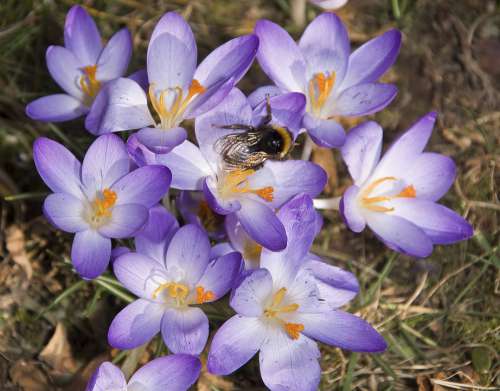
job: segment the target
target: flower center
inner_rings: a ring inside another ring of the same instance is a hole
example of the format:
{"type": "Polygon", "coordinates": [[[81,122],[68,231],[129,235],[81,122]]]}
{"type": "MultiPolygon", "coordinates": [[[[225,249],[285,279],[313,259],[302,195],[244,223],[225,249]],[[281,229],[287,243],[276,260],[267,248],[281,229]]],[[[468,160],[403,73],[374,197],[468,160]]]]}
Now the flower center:
{"type": "Polygon", "coordinates": [[[193,79],[186,96],[184,96],[184,92],[181,87],[169,88],[163,90],[156,96],[154,89],[154,83],[150,84],[148,94],[152,105],[160,120],[160,123],[156,126],[165,129],[169,129],[178,125],[182,120],[182,115],[187,108],[189,103],[199,94],[203,94],[206,90],[196,79],[193,79]],[[173,100],[169,108],[167,100],[173,100]]]}
{"type": "Polygon", "coordinates": [[[190,296],[190,289],[186,284],[174,282],[167,282],[159,285],[152,294],[152,298],[155,299],[157,298],[159,294],[165,291],[167,295],[166,299],[172,299],[177,307],[186,306],[190,304],[202,304],[208,301],[211,301],[215,299],[215,295],[211,290],[206,291],[203,286],[197,286],[195,289],[195,297],[190,296]]]}
{"type": "Polygon", "coordinates": [[[279,315],[296,312],[300,306],[298,304],[294,303],[286,305],[282,305],[283,300],[286,294],[287,290],[285,287],[282,287],[274,294],[271,302],[268,307],[265,308],[264,312],[264,316],[269,319],[274,319],[278,321],[290,338],[295,340],[299,338],[300,334],[304,329],[303,324],[297,323],[286,322],[279,318],[279,315]]]}
{"type": "Polygon", "coordinates": [[[256,195],[268,202],[274,201],[274,191],[273,187],[269,186],[257,189],[250,188],[248,177],[254,174],[256,170],[250,169],[244,170],[234,170],[227,172],[223,175],[221,183],[218,187],[219,192],[223,198],[227,198],[235,194],[251,193],[256,195]]]}
{"type": "Polygon", "coordinates": [[[204,287],[200,286],[195,287],[196,293],[196,303],[198,304],[202,304],[206,302],[211,301],[215,299],[215,294],[211,291],[205,291],[204,287]]]}
{"type": "Polygon", "coordinates": [[[389,196],[390,195],[381,196],[377,196],[371,197],[370,194],[381,184],[388,181],[394,181],[398,179],[394,177],[383,177],[369,184],[361,193],[361,203],[364,207],[373,211],[380,212],[390,212],[394,210],[394,207],[389,207],[378,205],[378,203],[391,200],[397,198],[416,198],[416,191],[413,185],[406,186],[405,188],[395,195],[389,196]]]}
{"type": "Polygon", "coordinates": [[[117,200],[117,193],[107,188],[100,192],[96,197],[91,203],[90,222],[91,226],[97,227],[101,226],[104,222],[112,216],[112,209],[115,204],[117,200]]]}
{"type": "Polygon", "coordinates": [[[330,72],[328,76],[324,73],[316,73],[313,77],[309,82],[308,91],[309,99],[312,110],[315,114],[319,114],[331,92],[335,83],[336,76],[336,72],[330,72]]]}
{"type": "Polygon", "coordinates": [[[83,67],[83,73],[85,74],[80,77],[79,83],[82,90],[86,94],[85,104],[90,105],[99,91],[101,86],[100,82],[96,79],[97,65],[90,65],[83,67]]]}
{"type": "Polygon", "coordinates": [[[252,240],[245,240],[243,248],[243,257],[247,260],[257,264],[258,266],[263,247],[254,241],[252,240]]]}
{"type": "Polygon", "coordinates": [[[216,231],[219,226],[224,222],[223,217],[219,215],[214,213],[205,200],[199,202],[198,212],[197,213],[201,223],[207,231],[212,233],[216,231]]]}

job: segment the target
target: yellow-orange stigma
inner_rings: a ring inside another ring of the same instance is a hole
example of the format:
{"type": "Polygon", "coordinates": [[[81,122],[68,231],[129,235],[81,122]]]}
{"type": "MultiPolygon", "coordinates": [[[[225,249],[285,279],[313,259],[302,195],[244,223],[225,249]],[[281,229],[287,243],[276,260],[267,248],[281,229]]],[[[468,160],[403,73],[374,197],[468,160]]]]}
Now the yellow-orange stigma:
{"type": "Polygon", "coordinates": [[[335,84],[336,76],[336,72],[330,72],[329,76],[326,76],[325,73],[316,73],[313,77],[309,82],[308,91],[309,99],[313,112],[318,113],[321,109],[325,103],[329,96],[335,84]]]}
{"type": "Polygon", "coordinates": [[[107,188],[102,191],[102,197],[98,196],[93,202],[93,207],[95,217],[111,217],[111,209],[115,204],[117,200],[117,193],[107,188]]]}
{"type": "Polygon", "coordinates": [[[390,212],[395,209],[392,207],[386,207],[375,204],[385,201],[389,201],[395,198],[416,198],[416,190],[413,185],[406,186],[402,191],[397,194],[393,196],[382,196],[370,197],[371,192],[377,187],[384,182],[398,180],[394,177],[391,176],[387,177],[383,177],[373,182],[367,187],[363,191],[361,194],[361,202],[364,207],[373,211],[380,212],[390,212]]]}
{"type": "Polygon", "coordinates": [[[176,301],[177,306],[181,306],[181,305],[185,304],[185,300],[189,294],[189,289],[185,284],[179,283],[169,282],[171,283],[165,283],[158,286],[152,294],[152,299],[156,299],[161,292],[165,290],[167,291],[168,296],[176,301]]]}
{"type": "Polygon", "coordinates": [[[303,324],[286,322],[278,318],[280,314],[292,313],[298,310],[299,306],[298,304],[294,303],[286,305],[281,305],[287,291],[286,287],[282,287],[274,294],[272,300],[270,304],[264,311],[264,316],[268,318],[272,318],[277,320],[282,326],[286,333],[294,340],[299,338],[300,332],[304,330],[303,324]]]}
{"type": "Polygon", "coordinates": [[[160,119],[160,127],[166,129],[174,127],[181,118],[188,105],[194,97],[205,92],[207,90],[195,79],[193,79],[186,96],[184,98],[184,90],[180,87],[176,87],[167,89],[160,92],[158,98],[155,93],[154,84],[150,84],[148,92],[151,104],[160,119]],[[172,91],[175,95],[175,98],[169,109],[166,105],[166,98],[172,91]]]}
{"type": "Polygon", "coordinates": [[[197,286],[196,289],[196,303],[198,304],[202,304],[206,302],[211,301],[215,299],[215,294],[211,291],[205,291],[203,287],[201,286],[197,286]]]}
{"type": "Polygon", "coordinates": [[[300,331],[301,333],[304,329],[304,325],[303,324],[293,323],[284,323],[284,328],[289,337],[295,340],[299,338],[300,336],[300,331]]]}
{"type": "Polygon", "coordinates": [[[223,198],[235,193],[251,193],[256,195],[268,202],[274,201],[274,187],[268,186],[257,189],[251,189],[249,182],[248,177],[254,174],[256,170],[250,169],[244,170],[234,170],[226,173],[222,180],[222,185],[219,189],[223,198]]]}
{"type": "Polygon", "coordinates": [[[82,90],[86,95],[91,102],[95,97],[99,91],[101,86],[100,82],[96,79],[97,65],[91,65],[83,67],[83,73],[85,74],[80,77],[79,83],[82,90]]]}

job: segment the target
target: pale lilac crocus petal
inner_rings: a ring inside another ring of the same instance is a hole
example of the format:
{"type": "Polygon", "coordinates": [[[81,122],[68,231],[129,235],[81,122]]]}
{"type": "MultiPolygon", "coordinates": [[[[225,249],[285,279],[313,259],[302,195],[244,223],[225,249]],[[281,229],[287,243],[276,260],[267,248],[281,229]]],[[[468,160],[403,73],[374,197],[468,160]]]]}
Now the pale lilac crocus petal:
{"type": "Polygon", "coordinates": [[[120,205],[129,203],[140,204],[149,208],[157,204],[166,193],[171,182],[171,173],[167,168],[159,165],[151,165],[140,167],[123,177],[113,184],[111,189],[115,191],[117,195],[116,205],[120,205]]]}
{"type": "Polygon", "coordinates": [[[154,292],[161,284],[166,282],[165,267],[155,260],[151,258],[141,254],[131,252],[122,255],[115,260],[113,264],[113,270],[116,277],[127,289],[137,296],[149,300],[155,299],[154,292]]]}
{"type": "Polygon", "coordinates": [[[470,238],[473,234],[473,228],[464,218],[453,211],[443,206],[427,200],[423,200],[418,198],[406,199],[394,199],[391,204],[394,208],[394,214],[411,222],[421,228],[434,244],[449,244],[470,238]]]}
{"type": "Polygon", "coordinates": [[[203,350],[207,342],[209,330],[209,324],[208,319],[204,312],[199,308],[193,307],[188,307],[184,309],[170,308],[165,311],[161,323],[161,330],[163,339],[169,350],[175,353],[185,353],[195,355],[199,355],[203,350]]]}
{"type": "Polygon", "coordinates": [[[272,390],[285,390],[316,391],[319,385],[321,370],[319,363],[320,353],[316,342],[301,334],[298,340],[292,340],[282,329],[274,329],[263,344],[261,348],[259,356],[261,376],[266,386],[272,390]]]}
{"type": "Polygon", "coordinates": [[[223,243],[218,243],[212,247],[210,254],[210,258],[211,260],[215,260],[215,259],[223,256],[233,252],[236,250],[230,243],[226,242],[221,242],[223,243]]]}
{"type": "Polygon", "coordinates": [[[356,185],[360,185],[364,183],[373,170],[380,158],[382,146],[383,131],[380,125],[373,121],[367,121],[349,131],[345,142],[341,149],[342,157],[348,168],[350,174],[356,185]]]}
{"type": "Polygon", "coordinates": [[[247,241],[253,241],[244,230],[238,220],[236,214],[231,214],[226,217],[225,222],[225,227],[227,234],[232,247],[237,251],[244,253],[244,248],[247,241]]]}
{"type": "Polygon", "coordinates": [[[49,122],[59,122],[68,121],[80,117],[88,112],[88,108],[83,105],[80,100],[77,99],[70,95],[64,94],[55,94],[39,98],[29,103],[26,107],[26,115],[33,120],[49,122]]]}
{"type": "Polygon", "coordinates": [[[277,86],[271,85],[266,85],[268,86],[263,86],[256,89],[255,91],[248,95],[248,102],[252,108],[254,108],[264,101],[268,95],[271,98],[282,94],[282,92],[277,86]]]}
{"type": "Polygon", "coordinates": [[[217,331],[212,341],[207,362],[207,368],[210,373],[218,375],[228,375],[244,365],[258,352],[266,336],[266,328],[263,322],[258,318],[250,318],[239,315],[235,315],[225,322],[217,331]]]}
{"type": "Polygon", "coordinates": [[[269,204],[275,207],[279,207],[285,202],[289,200],[294,196],[300,193],[308,194],[311,198],[320,194],[326,184],[327,178],[326,172],[319,166],[310,162],[299,160],[289,160],[284,162],[270,161],[266,162],[264,168],[272,173],[275,182],[274,185],[273,201],[269,204]]]}
{"type": "Polygon", "coordinates": [[[44,137],[40,137],[35,140],[33,147],[33,156],[35,165],[38,172],[45,184],[55,193],[68,193],[80,198],[82,197],[80,177],[81,164],[69,150],[59,143],[44,137]]]}
{"type": "Polygon", "coordinates": [[[224,99],[234,85],[240,80],[250,67],[255,57],[259,43],[258,38],[252,34],[232,39],[214,50],[199,65],[193,77],[201,83],[206,89],[204,93],[196,97],[186,113],[186,118],[192,118],[204,113],[213,108],[224,99]]]}
{"type": "Polygon", "coordinates": [[[410,167],[417,159],[424,149],[432,133],[433,127],[435,123],[437,115],[435,112],[431,112],[418,119],[406,132],[405,132],[394,142],[381,159],[374,171],[373,176],[375,178],[386,176],[404,177],[410,167]]]}
{"type": "Polygon", "coordinates": [[[332,308],[337,308],[345,304],[354,298],[359,291],[359,284],[355,276],[351,273],[335,266],[330,265],[323,261],[311,260],[304,265],[304,268],[310,271],[315,278],[320,300],[324,301],[332,308]]]}
{"type": "Polygon", "coordinates": [[[242,267],[242,258],[240,253],[236,252],[232,252],[222,256],[213,260],[209,264],[200,280],[198,281],[197,285],[203,287],[205,291],[212,291],[214,294],[214,299],[209,301],[217,300],[223,297],[231,288],[236,278],[240,274],[242,267]]]}
{"type": "Polygon", "coordinates": [[[112,36],[103,50],[98,59],[96,76],[97,80],[103,82],[115,79],[124,75],[128,67],[132,53],[132,38],[128,28],[123,28],[112,36]]]}
{"type": "Polygon", "coordinates": [[[446,194],[448,190],[453,183],[456,175],[456,169],[455,164],[450,157],[435,153],[422,153],[415,161],[404,177],[404,182],[410,184],[415,188],[416,194],[419,199],[423,199],[431,201],[436,201],[446,194]]]}
{"type": "Polygon", "coordinates": [[[194,384],[200,375],[201,367],[201,361],[196,357],[191,355],[181,354],[175,354],[162,357],[153,360],[139,369],[130,379],[128,385],[130,390],[165,391],[186,391],[194,384]]]}
{"type": "Polygon", "coordinates": [[[385,108],[397,96],[397,87],[391,84],[375,83],[367,83],[350,87],[341,93],[338,97],[329,115],[350,116],[359,116],[373,114],[385,108]]]}
{"type": "Polygon", "coordinates": [[[113,238],[117,238],[117,239],[130,237],[134,234],[146,223],[148,216],[148,210],[145,206],[138,204],[124,204],[113,207],[111,216],[107,222],[97,229],[100,234],[106,237],[113,238]]]}
{"type": "Polygon", "coordinates": [[[132,80],[136,82],[144,91],[147,91],[149,84],[147,73],[147,70],[144,68],[130,74],[127,78],[132,80]]]}
{"type": "Polygon", "coordinates": [[[270,273],[267,269],[255,269],[246,276],[234,290],[230,300],[230,304],[233,309],[240,314],[251,317],[258,317],[262,315],[266,299],[271,295],[273,287],[273,280],[270,273]]]}
{"type": "Polygon", "coordinates": [[[338,122],[332,119],[324,119],[318,118],[306,113],[303,119],[303,127],[307,129],[309,135],[317,145],[326,148],[336,148],[340,147],[344,144],[346,137],[344,129],[338,122]]]}
{"type": "Polygon", "coordinates": [[[139,129],[148,126],[153,125],[154,121],[151,115],[148,107],[146,94],[140,85],[128,78],[120,78],[106,84],[97,95],[85,120],[85,126],[88,131],[95,135],[134,129],[139,129]]]}
{"type": "Polygon", "coordinates": [[[168,33],[163,33],[150,42],[147,57],[147,68],[149,83],[154,86],[154,91],[159,92],[171,88],[179,87],[186,90],[191,83],[196,66],[196,52],[191,50],[179,39],[175,36],[168,33]]]}
{"type": "Polygon", "coordinates": [[[174,235],[167,250],[166,259],[166,264],[167,270],[173,269],[184,270],[184,277],[186,281],[192,284],[196,284],[199,280],[205,271],[209,262],[210,247],[210,243],[206,232],[199,227],[191,224],[181,227],[174,235]]]}
{"type": "Polygon", "coordinates": [[[163,206],[159,205],[150,209],[148,221],[142,229],[135,235],[135,247],[137,252],[146,255],[155,260],[163,263],[165,258],[167,247],[174,234],[179,228],[179,224],[173,215],[166,210],[163,206]]]}
{"type": "Polygon", "coordinates": [[[258,61],[264,72],[275,82],[278,87],[284,91],[289,91],[304,92],[306,85],[305,75],[306,73],[306,63],[302,53],[295,41],[292,38],[283,28],[276,24],[267,20],[259,20],[255,27],[255,32],[259,38],[259,49],[257,55],[258,61]]]}
{"type": "Polygon", "coordinates": [[[81,65],[73,53],[69,50],[60,46],[49,46],[46,52],[46,61],[49,72],[54,80],[65,92],[81,101],[84,99],[84,94],[79,86],[80,77],[84,74],[80,71],[81,65]]]}
{"type": "Polygon", "coordinates": [[[310,0],[311,2],[320,7],[327,10],[332,10],[340,8],[345,5],[348,1],[349,0],[310,0]]]}
{"type": "Polygon", "coordinates": [[[91,144],[86,153],[82,164],[81,175],[83,184],[88,190],[101,191],[106,188],[110,188],[117,180],[128,174],[130,167],[130,159],[125,144],[120,137],[113,134],[107,134],[99,137],[91,144]]]}
{"type": "Polygon", "coordinates": [[[142,345],[151,340],[160,330],[161,320],[164,313],[164,307],[160,304],[144,299],[138,299],[125,307],[116,315],[111,324],[108,331],[108,341],[111,346],[118,349],[132,349],[142,345]]]}
{"type": "Polygon", "coordinates": [[[165,154],[169,152],[174,148],[181,144],[186,140],[187,136],[186,130],[182,127],[178,127],[166,129],[151,127],[140,129],[136,134],[137,140],[153,152],[157,154],[165,154]]]}
{"type": "Polygon", "coordinates": [[[43,207],[44,214],[50,222],[60,229],[66,232],[78,232],[88,229],[89,225],[84,219],[85,207],[81,199],[67,193],[52,193],[45,199],[43,207]]]}
{"type": "Polygon", "coordinates": [[[99,55],[102,49],[102,43],[100,34],[94,21],[90,16],[85,9],[78,5],[71,8],[66,17],[64,32],[64,40],[66,48],[72,51],[78,58],[83,66],[96,64],[99,55]]]}
{"type": "Polygon", "coordinates": [[[104,362],[96,369],[88,383],[85,391],[105,391],[109,390],[120,391],[127,391],[127,383],[124,375],[122,371],[116,366],[110,362],[104,362]]]}
{"type": "Polygon", "coordinates": [[[299,42],[299,46],[308,66],[308,79],[312,78],[314,74],[328,72],[335,72],[335,82],[340,84],[344,78],[347,68],[350,51],[350,45],[347,30],[338,16],[333,13],[322,13],[313,20],[306,28],[299,42]]]}
{"type": "Polygon", "coordinates": [[[194,51],[196,57],[197,48],[194,36],[190,26],[178,12],[168,12],[162,16],[156,25],[151,36],[150,41],[152,41],[164,34],[167,33],[179,39],[189,50],[194,51]]]}
{"type": "Polygon", "coordinates": [[[216,213],[222,215],[228,215],[236,212],[241,209],[241,205],[240,201],[236,200],[225,200],[216,196],[217,192],[217,185],[214,180],[210,176],[204,180],[203,185],[203,192],[206,201],[209,207],[216,213]]]}
{"type": "Polygon", "coordinates": [[[374,328],[361,318],[346,312],[338,310],[333,310],[322,313],[312,314],[301,314],[300,320],[304,325],[304,333],[312,338],[327,344],[351,351],[360,352],[382,352],[388,347],[383,338],[374,328]]]}
{"type": "Polygon", "coordinates": [[[108,266],[111,254],[111,240],[100,235],[97,231],[91,229],[75,233],[71,251],[71,260],[76,270],[83,278],[92,279],[103,273],[108,266]]]}
{"type": "Polygon", "coordinates": [[[365,229],[366,223],[365,218],[361,212],[357,199],[359,194],[359,189],[356,185],[352,185],[345,191],[340,201],[339,210],[344,221],[347,225],[352,231],[357,233],[361,232],[365,229]]]}
{"type": "Polygon", "coordinates": [[[241,224],[249,236],[264,247],[272,251],[278,251],[282,250],[286,247],[287,241],[286,233],[282,223],[276,216],[272,208],[258,201],[247,199],[240,199],[241,207],[236,213],[241,224]]]}
{"type": "Polygon", "coordinates": [[[428,256],[432,253],[433,247],[432,241],[428,237],[423,230],[411,222],[398,216],[377,212],[368,212],[365,216],[367,224],[382,241],[389,247],[394,250],[405,254],[423,258],[428,256]]]}
{"type": "Polygon", "coordinates": [[[160,164],[164,165],[170,169],[172,173],[172,181],[171,186],[176,189],[183,190],[202,190],[204,177],[213,174],[208,163],[203,156],[199,148],[188,140],[186,140],[167,154],[156,155],[156,161],[160,164]]]}
{"type": "Polygon", "coordinates": [[[401,32],[396,29],[391,29],[383,34],[367,42],[357,49],[350,55],[347,73],[341,85],[341,89],[344,90],[355,85],[375,82],[393,65],[399,53],[401,45],[401,32]]]}
{"type": "Polygon", "coordinates": [[[123,255],[131,252],[131,250],[127,247],[123,246],[119,246],[114,248],[113,248],[111,252],[111,257],[110,261],[112,265],[116,259],[123,255]]]}

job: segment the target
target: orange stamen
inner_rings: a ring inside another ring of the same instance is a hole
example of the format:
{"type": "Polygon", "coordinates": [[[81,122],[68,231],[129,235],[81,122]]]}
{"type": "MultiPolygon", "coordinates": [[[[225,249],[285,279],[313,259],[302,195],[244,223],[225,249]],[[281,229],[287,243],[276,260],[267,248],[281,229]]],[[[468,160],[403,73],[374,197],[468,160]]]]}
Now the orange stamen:
{"type": "Polygon", "coordinates": [[[223,184],[220,190],[223,196],[228,195],[232,193],[250,193],[255,194],[266,201],[271,202],[274,198],[274,188],[270,186],[258,189],[251,189],[249,184],[248,177],[255,173],[255,170],[249,169],[245,170],[234,170],[227,173],[223,180],[223,184]]]}
{"type": "Polygon", "coordinates": [[[102,191],[102,197],[97,197],[93,202],[94,212],[97,217],[110,217],[111,213],[110,209],[115,205],[117,198],[117,193],[107,188],[102,191]]]}
{"type": "Polygon", "coordinates": [[[313,77],[309,82],[309,88],[308,90],[309,98],[313,111],[318,112],[322,108],[329,96],[335,84],[336,76],[336,72],[331,72],[327,78],[325,73],[316,73],[313,77]]]}
{"type": "Polygon", "coordinates": [[[196,303],[198,304],[202,304],[206,302],[211,301],[215,299],[215,294],[211,291],[205,291],[203,287],[201,286],[197,286],[196,289],[196,303]]]}
{"type": "Polygon", "coordinates": [[[83,67],[83,71],[85,75],[80,77],[79,83],[82,90],[89,98],[94,98],[99,91],[101,86],[99,81],[96,79],[97,65],[91,65],[83,67]]]}
{"type": "Polygon", "coordinates": [[[291,339],[296,340],[300,337],[300,331],[301,333],[304,329],[304,325],[303,324],[293,323],[285,323],[283,327],[291,339]]]}
{"type": "Polygon", "coordinates": [[[415,198],[416,196],[416,190],[413,185],[410,185],[406,187],[395,197],[410,198],[415,198]]]}
{"type": "Polygon", "coordinates": [[[410,185],[404,188],[401,192],[394,196],[384,196],[368,197],[374,189],[383,182],[397,180],[397,178],[391,176],[389,177],[383,177],[376,180],[363,190],[361,197],[361,201],[364,206],[369,209],[376,212],[389,212],[394,211],[394,207],[386,207],[378,205],[373,205],[380,202],[389,201],[395,198],[416,198],[416,191],[413,185],[410,185]]]}

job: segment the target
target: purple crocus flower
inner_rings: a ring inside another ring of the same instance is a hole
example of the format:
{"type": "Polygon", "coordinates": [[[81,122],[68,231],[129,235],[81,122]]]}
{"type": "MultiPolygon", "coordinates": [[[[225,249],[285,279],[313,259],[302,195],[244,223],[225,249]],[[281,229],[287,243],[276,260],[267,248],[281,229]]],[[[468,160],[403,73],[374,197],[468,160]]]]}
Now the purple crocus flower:
{"type": "MultiPolygon", "coordinates": [[[[221,215],[235,215],[249,236],[261,245],[272,250],[280,250],[286,247],[286,235],[283,225],[276,216],[274,210],[297,194],[304,192],[313,197],[321,192],[326,182],[326,173],[317,164],[300,160],[277,161],[267,160],[262,168],[255,170],[239,170],[227,171],[214,147],[216,140],[225,135],[245,131],[243,130],[225,129],[221,126],[236,124],[257,125],[265,114],[265,106],[261,104],[253,110],[243,93],[235,88],[219,105],[209,112],[197,118],[195,123],[196,135],[200,148],[187,141],[177,147],[168,154],[156,155],[146,150],[133,135],[128,141],[129,151],[138,165],[149,164],[163,164],[170,168],[173,174],[172,187],[183,190],[202,190],[206,200],[211,209],[221,215]]],[[[270,98],[274,122],[287,127],[295,136],[298,131],[305,102],[302,94],[290,93],[270,98]]]]}
{"type": "Polygon", "coordinates": [[[113,35],[107,44],[103,46],[100,34],[95,23],[88,13],[80,6],[76,5],[71,8],[67,15],[64,30],[64,40],[65,46],[50,46],[46,53],[46,60],[50,75],[65,93],[46,96],[35,100],[26,106],[26,115],[35,120],[57,122],[72,120],[88,113],[89,109],[101,88],[109,81],[123,76],[127,69],[132,52],[132,40],[129,30],[124,28],[113,35]]]}
{"type": "Polygon", "coordinates": [[[210,244],[206,233],[196,225],[187,225],[177,230],[174,224],[166,224],[167,220],[158,218],[155,223],[151,222],[152,229],[147,240],[136,238],[136,252],[124,254],[114,261],[113,266],[115,275],[122,284],[139,298],[121,311],[113,320],[108,333],[109,344],[120,349],[131,349],[146,343],[160,331],[167,346],[174,353],[200,354],[207,341],[209,329],[208,318],[200,307],[193,306],[217,300],[224,296],[231,288],[234,280],[239,275],[242,265],[241,254],[234,252],[210,261],[210,244]],[[172,229],[176,230],[172,238],[172,229]]]}
{"type": "Polygon", "coordinates": [[[283,28],[267,20],[262,20],[257,23],[255,30],[260,42],[257,58],[264,72],[273,80],[277,87],[262,87],[267,93],[292,91],[301,92],[307,97],[307,108],[302,124],[315,143],[324,147],[341,147],[346,139],[344,130],[335,118],[343,116],[352,117],[372,114],[386,107],[396,97],[397,89],[394,85],[376,82],[395,61],[399,51],[401,40],[401,33],[394,29],[387,32],[363,45],[351,54],[347,30],[338,17],[332,13],[323,13],[314,19],[308,26],[297,44],[283,28]]]}
{"type": "Polygon", "coordinates": [[[135,129],[142,129],[136,134],[141,143],[157,153],[166,153],[186,139],[186,132],[180,123],[185,119],[194,118],[214,107],[223,99],[247,71],[254,59],[258,46],[258,38],[254,35],[247,35],[229,41],[213,51],[197,66],[197,46],[191,29],[180,15],[174,12],[169,12],[163,16],[154,29],[148,48],[147,59],[147,68],[149,87],[147,95],[137,83],[128,79],[118,79],[97,99],[86,121],[87,130],[97,134],[135,129]],[[159,120],[155,121],[148,107],[148,98],[159,120]]]}
{"type": "Polygon", "coordinates": [[[348,1],[349,0],[309,0],[311,3],[316,5],[326,10],[333,10],[338,9],[344,6],[348,1]]]}
{"type": "Polygon", "coordinates": [[[447,244],[466,239],[473,235],[473,228],[459,215],[447,208],[436,203],[448,190],[455,178],[455,164],[448,156],[423,151],[431,135],[436,118],[436,113],[429,113],[421,118],[393,144],[380,160],[383,130],[376,122],[366,122],[351,130],[341,151],[354,183],[343,195],[340,205],[340,210],[349,228],[355,232],[362,232],[366,225],[389,247],[396,251],[418,257],[425,257],[431,255],[434,244],[447,244]]]}
{"type": "Polygon", "coordinates": [[[214,336],[208,356],[207,368],[211,373],[225,375],[237,370],[259,352],[260,370],[263,381],[270,390],[282,390],[299,391],[316,390],[320,379],[319,350],[315,340],[346,349],[363,352],[379,352],[387,348],[383,338],[365,321],[338,308],[354,297],[359,289],[356,279],[352,274],[310,257],[308,251],[315,236],[316,214],[310,196],[300,195],[287,202],[277,213],[285,224],[288,237],[288,246],[282,252],[272,252],[266,249],[262,250],[261,267],[249,273],[233,291],[229,305],[238,313],[224,323],[214,336]]]}
{"type": "Polygon", "coordinates": [[[201,369],[201,362],[197,357],[185,354],[175,354],[158,358],[151,361],[136,371],[127,383],[123,373],[118,367],[109,362],[105,362],[100,365],[93,374],[87,386],[85,391],[186,391],[195,383],[199,376],[201,369]]]}
{"type": "Polygon", "coordinates": [[[75,233],[70,257],[76,270],[83,278],[95,278],[106,269],[111,256],[111,238],[123,238],[132,236],[148,219],[148,209],[159,202],[168,189],[171,179],[171,175],[168,169],[158,165],[139,168],[129,173],[131,162],[124,142],[116,135],[106,135],[98,138],[89,147],[82,164],[61,144],[43,137],[36,140],[33,149],[34,162],[39,173],[45,183],[54,193],[46,197],[43,208],[45,216],[58,228],[66,232],[75,233]]]}

